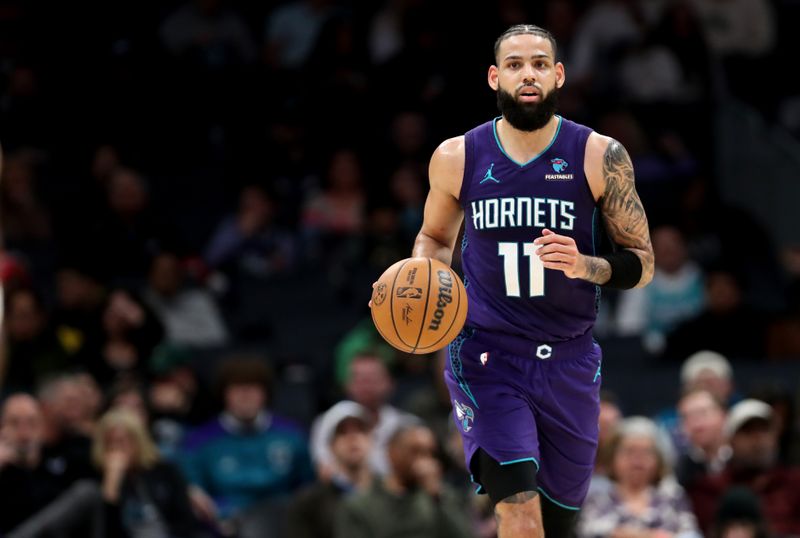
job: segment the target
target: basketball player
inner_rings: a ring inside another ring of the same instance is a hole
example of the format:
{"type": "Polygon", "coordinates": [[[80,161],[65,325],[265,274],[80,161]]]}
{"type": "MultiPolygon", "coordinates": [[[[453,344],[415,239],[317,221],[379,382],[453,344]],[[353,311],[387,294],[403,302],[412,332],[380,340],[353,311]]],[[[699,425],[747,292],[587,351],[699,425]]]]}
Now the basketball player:
{"type": "Polygon", "coordinates": [[[501,116],[441,144],[432,156],[429,169],[430,183],[422,227],[413,249],[413,256],[436,258],[449,264],[462,221],[466,221],[461,250],[470,307],[465,328],[450,345],[445,377],[463,439],[466,460],[475,481],[494,503],[500,538],[537,537],[559,538],[570,535],[573,522],[587,492],[597,446],[601,350],[591,337],[600,286],[624,289],[647,285],[653,275],[653,256],[645,212],[635,189],[631,160],[620,143],[555,114],[558,92],[565,82],[565,69],[557,59],[556,42],[549,32],[533,25],[518,25],[501,34],[495,45],[496,64],[488,69],[488,83],[496,93],[501,116]],[[617,248],[611,255],[597,256],[594,237],[603,224],[617,248]]]}

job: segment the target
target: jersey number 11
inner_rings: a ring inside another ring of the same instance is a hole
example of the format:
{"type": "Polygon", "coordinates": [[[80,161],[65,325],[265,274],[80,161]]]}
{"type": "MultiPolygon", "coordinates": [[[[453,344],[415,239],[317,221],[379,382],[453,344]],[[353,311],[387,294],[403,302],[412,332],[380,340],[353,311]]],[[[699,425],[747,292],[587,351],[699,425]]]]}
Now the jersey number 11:
{"type": "MultiPolygon", "coordinates": [[[[515,242],[498,242],[498,254],[503,257],[505,281],[506,295],[512,297],[520,297],[519,258],[519,244],[515,242]]],[[[536,254],[538,246],[531,243],[523,243],[523,253],[529,260],[529,297],[544,296],[544,267],[540,259],[536,254]]]]}

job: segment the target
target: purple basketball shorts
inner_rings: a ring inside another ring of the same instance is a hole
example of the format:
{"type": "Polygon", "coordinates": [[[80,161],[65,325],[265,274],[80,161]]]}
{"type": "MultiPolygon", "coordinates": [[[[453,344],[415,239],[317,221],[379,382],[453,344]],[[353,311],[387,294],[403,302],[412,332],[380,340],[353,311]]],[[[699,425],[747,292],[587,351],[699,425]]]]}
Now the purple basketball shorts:
{"type": "Polygon", "coordinates": [[[494,335],[466,327],[449,346],[449,359],[444,372],[453,407],[453,414],[462,435],[467,466],[479,447],[503,465],[523,461],[533,461],[538,469],[537,480],[539,492],[545,497],[563,508],[579,509],[587,493],[594,465],[598,433],[601,350],[589,334],[567,342],[544,344],[506,335],[494,335]]]}

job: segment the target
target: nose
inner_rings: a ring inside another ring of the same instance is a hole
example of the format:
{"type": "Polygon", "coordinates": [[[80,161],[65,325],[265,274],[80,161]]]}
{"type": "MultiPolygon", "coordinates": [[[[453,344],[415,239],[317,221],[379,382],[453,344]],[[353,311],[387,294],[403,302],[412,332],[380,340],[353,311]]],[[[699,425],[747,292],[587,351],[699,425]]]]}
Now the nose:
{"type": "Polygon", "coordinates": [[[532,65],[526,63],[522,70],[523,82],[535,82],[535,71],[532,65]]]}

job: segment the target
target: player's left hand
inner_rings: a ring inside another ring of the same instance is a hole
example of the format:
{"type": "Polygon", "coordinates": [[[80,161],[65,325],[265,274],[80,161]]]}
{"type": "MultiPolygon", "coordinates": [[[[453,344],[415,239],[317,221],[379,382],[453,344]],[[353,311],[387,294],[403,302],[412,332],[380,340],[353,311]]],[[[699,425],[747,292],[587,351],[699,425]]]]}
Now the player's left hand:
{"type": "Polygon", "coordinates": [[[586,267],[585,256],[581,254],[578,250],[574,239],[567,236],[560,235],[548,229],[544,229],[541,237],[535,239],[533,243],[539,247],[536,251],[545,268],[559,270],[563,272],[568,278],[582,278],[586,272],[586,267]]]}

